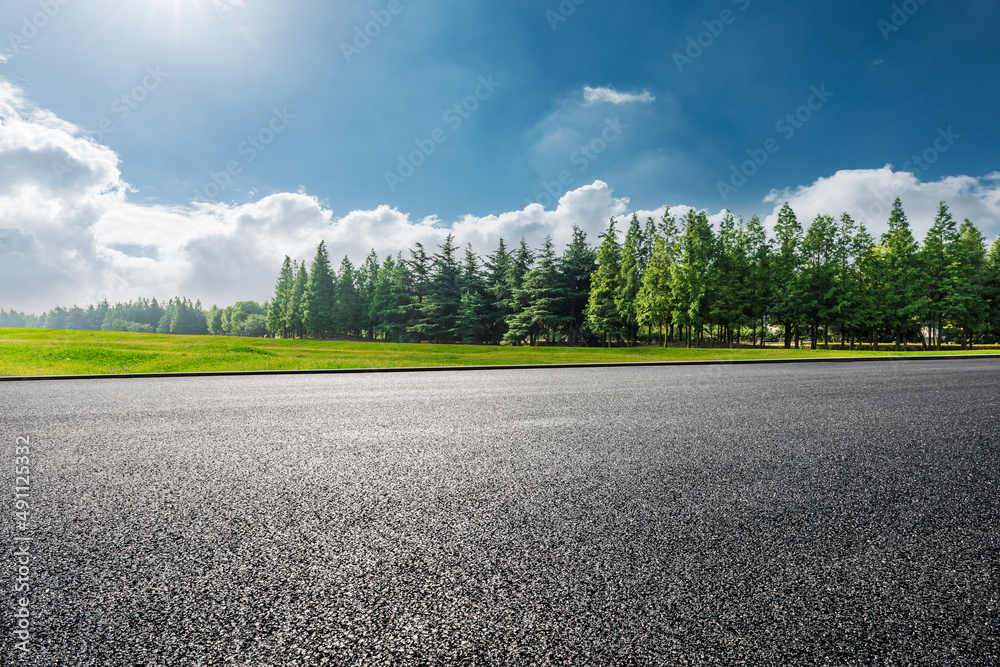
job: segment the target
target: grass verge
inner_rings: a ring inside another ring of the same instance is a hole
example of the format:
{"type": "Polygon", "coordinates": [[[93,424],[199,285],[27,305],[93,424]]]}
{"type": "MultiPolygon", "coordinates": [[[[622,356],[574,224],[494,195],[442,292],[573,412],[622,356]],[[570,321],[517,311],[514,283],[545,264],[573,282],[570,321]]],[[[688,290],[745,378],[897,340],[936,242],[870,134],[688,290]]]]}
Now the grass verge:
{"type": "MultiPolygon", "coordinates": [[[[148,373],[257,371],[275,370],[551,364],[798,358],[907,356],[903,352],[761,349],[692,349],[643,347],[631,348],[507,347],[459,345],[397,344],[236,338],[204,336],[186,336],[105,332],[0,328],[0,376],[35,376],[148,373]]],[[[908,356],[932,353],[911,351],[908,356]]],[[[943,352],[939,354],[962,354],[958,352],[943,352]]]]}

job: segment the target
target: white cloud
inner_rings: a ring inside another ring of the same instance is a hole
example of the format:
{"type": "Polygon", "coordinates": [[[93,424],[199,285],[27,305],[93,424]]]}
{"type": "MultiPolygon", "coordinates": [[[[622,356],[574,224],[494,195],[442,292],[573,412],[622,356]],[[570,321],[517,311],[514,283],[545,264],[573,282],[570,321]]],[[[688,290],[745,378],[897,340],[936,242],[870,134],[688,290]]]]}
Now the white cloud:
{"type": "MultiPolygon", "coordinates": [[[[128,201],[129,185],[122,180],[115,152],[84,137],[81,129],[27,103],[20,90],[0,78],[0,307],[39,313],[54,306],[180,295],[225,306],[243,299],[269,299],[283,256],[310,261],[320,240],[326,241],[336,266],[346,254],[357,264],[374,248],[381,258],[413,247],[418,241],[434,252],[450,231],[460,246],[470,243],[481,256],[494,250],[501,236],[513,247],[522,239],[536,249],[549,234],[559,248],[570,241],[573,224],[581,227],[595,244],[611,216],[619,217],[623,233],[631,213],[628,199],[614,196],[611,186],[599,180],[568,191],[550,211],[539,204],[495,215],[462,217],[450,224],[435,217],[417,219],[388,205],[338,214],[306,192],[281,193],[240,205],[193,203],[187,206],[146,205],[128,201]]],[[[947,199],[957,217],[970,217],[991,237],[1000,231],[1000,173],[981,178],[960,176],[929,183],[887,167],[880,170],[844,171],[810,185],[772,194],[767,200],[777,206],[788,199],[805,224],[818,213],[839,214],[843,209],[872,224],[872,232],[879,233],[893,199],[900,195],[916,230],[926,229],[940,199],[947,199]]],[[[662,208],[638,212],[640,219],[662,216],[662,208]]],[[[676,205],[671,210],[681,218],[689,207],[676,205]]]]}
{"type": "Polygon", "coordinates": [[[305,191],[277,194],[242,205],[194,203],[188,206],[141,205],[128,200],[129,185],[122,180],[115,152],[84,137],[81,129],[27,103],[20,90],[0,78],[0,262],[0,307],[39,312],[54,306],[123,300],[140,297],[184,295],[210,303],[229,304],[242,299],[268,299],[283,255],[310,261],[320,240],[325,240],[337,265],[345,254],[358,263],[374,248],[381,257],[423,243],[433,252],[451,231],[460,245],[470,243],[481,255],[493,251],[501,235],[512,245],[523,239],[536,248],[549,233],[560,246],[570,241],[572,225],[580,225],[594,239],[606,227],[608,216],[625,214],[629,202],[613,196],[611,188],[600,180],[567,193],[551,212],[535,204],[521,210],[483,217],[465,216],[449,227],[435,217],[413,220],[408,214],[387,206],[338,215],[305,191]]]}
{"type": "Polygon", "coordinates": [[[880,169],[841,170],[829,177],[819,179],[810,185],[770,192],[765,201],[776,206],[765,222],[772,226],[778,211],[785,201],[789,202],[803,226],[821,214],[838,216],[845,211],[864,224],[877,236],[884,232],[894,200],[899,197],[916,238],[921,241],[933,222],[940,201],[946,201],[954,217],[959,220],[968,217],[991,240],[1000,233],[1000,171],[983,177],[953,176],[925,182],[912,172],[895,172],[890,164],[880,169]]]}
{"type": "Polygon", "coordinates": [[[584,86],[584,96],[585,104],[589,106],[598,103],[609,103],[617,105],[635,103],[650,103],[656,100],[648,90],[638,94],[622,93],[608,87],[601,87],[595,88],[588,86],[584,86]]]}

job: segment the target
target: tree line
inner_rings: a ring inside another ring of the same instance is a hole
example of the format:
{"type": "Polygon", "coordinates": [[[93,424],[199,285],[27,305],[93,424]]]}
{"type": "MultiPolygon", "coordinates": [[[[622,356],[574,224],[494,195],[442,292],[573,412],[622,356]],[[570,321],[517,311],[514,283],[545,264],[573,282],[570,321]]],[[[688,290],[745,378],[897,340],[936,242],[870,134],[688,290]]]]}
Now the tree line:
{"type": "Polygon", "coordinates": [[[771,239],[757,215],[747,222],[727,212],[715,229],[704,211],[690,211],[679,220],[667,210],[660,220],[647,219],[644,226],[634,214],[622,240],[614,217],[594,249],[579,227],[560,256],[548,237],[541,248],[508,248],[502,238],[495,252],[482,259],[468,246],[462,256],[450,234],[433,255],[422,245],[380,261],[373,250],[357,269],[347,256],[335,270],[322,242],[310,266],[285,258],[266,317],[267,331],[282,338],[350,336],[390,342],[628,344],[763,344],[778,339],[786,347],[835,342],[852,349],[888,341],[897,348],[914,343],[933,349],[950,342],[963,346],[1000,341],[1000,239],[988,251],[983,234],[967,219],[958,224],[943,201],[922,245],[915,240],[899,199],[895,200],[886,233],[877,240],[847,213],[838,219],[820,214],[805,229],[788,203],[781,208],[771,239]]]}
{"type": "Polygon", "coordinates": [[[782,341],[785,347],[838,343],[845,347],[920,344],[924,349],[1000,342],[1000,239],[988,249],[983,235],[967,218],[959,225],[943,201],[923,243],[916,242],[899,199],[895,200],[886,231],[878,240],[849,216],[818,216],[805,228],[787,203],[781,208],[771,238],[757,215],[746,222],[728,212],[715,227],[704,212],[691,210],[678,219],[667,209],[659,220],[633,218],[621,232],[614,217],[594,248],[583,231],[574,226],[571,242],[558,254],[550,237],[537,249],[523,242],[511,248],[500,238],[496,250],[481,259],[470,246],[460,250],[451,234],[434,252],[421,244],[380,261],[374,249],[357,268],[347,256],[334,269],[325,243],[321,242],[310,265],[285,256],[271,301],[262,304],[250,301],[204,311],[200,303],[177,297],[164,304],[143,299],[123,304],[55,309],[39,317],[0,311],[0,325],[190,334],[316,338],[348,337],[375,341],[494,344],[568,344],[753,345],[782,341]]]}
{"type": "Polygon", "coordinates": [[[265,337],[269,335],[265,325],[267,305],[245,300],[227,308],[213,307],[206,312],[199,301],[193,302],[186,298],[176,297],[162,304],[155,299],[143,299],[110,305],[107,301],[84,308],[77,306],[69,308],[57,307],[40,316],[30,315],[21,312],[0,310],[0,327],[59,329],[173,334],[265,337]]]}

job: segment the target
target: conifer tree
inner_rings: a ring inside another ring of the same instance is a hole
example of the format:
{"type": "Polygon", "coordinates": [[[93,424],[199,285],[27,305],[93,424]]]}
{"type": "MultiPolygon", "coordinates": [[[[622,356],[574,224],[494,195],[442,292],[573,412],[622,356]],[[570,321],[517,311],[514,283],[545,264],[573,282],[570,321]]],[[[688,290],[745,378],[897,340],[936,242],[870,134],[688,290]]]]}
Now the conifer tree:
{"type": "Polygon", "coordinates": [[[920,273],[919,315],[928,322],[930,339],[929,343],[940,350],[942,339],[946,304],[949,288],[949,279],[952,261],[949,255],[958,236],[956,224],[945,202],[941,200],[935,222],[928,231],[917,259],[920,273]]]}
{"type": "Polygon", "coordinates": [[[607,232],[601,235],[602,240],[597,253],[597,269],[592,276],[590,293],[587,308],[586,319],[588,326],[596,332],[602,333],[609,348],[613,337],[619,335],[622,327],[620,314],[615,303],[615,296],[618,290],[618,281],[620,273],[621,255],[621,247],[618,242],[615,229],[616,221],[612,216],[607,232]]]}
{"type": "Polygon", "coordinates": [[[802,310],[799,277],[801,262],[800,248],[802,237],[802,228],[791,206],[786,202],[780,211],[775,226],[775,237],[776,248],[772,263],[773,271],[772,277],[773,297],[772,313],[784,328],[784,345],[786,349],[791,347],[793,335],[798,348],[798,328],[802,310]]]}
{"type": "Polygon", "coordinates": [[[334,283],[334,289],[333,306],[331,310],[331,330],[344,335],[357,337],[361,334],[362,320],[362,304],[358,282],[358,273],[347,255],[342,260],[339,273],[331,273],[334,283]]]}
{"type": "Polygon", "coordinates": [[[559,312],[563,296],[561,292],[557,261],[551,236],[547,236],[533,268],[526,273],[516,296],[516,301],[524,307],[518,312],[512,313],[508,318],[508,332],[504,339],[514,343],[520,343],[527,339],[530,345],[534,345],[539,334],[547,333],[548,342],[552,342],[552,333],[560,325],[559,312]]]}
{"type": "Polygon", "coordinates": [[[885,265],[884,270],[887,281],[882,296],[886,320],[886,324],[893,334],[897,351],[904,340],[905,335],[907,341],[915,322],[920,306],[916,299],[918,271],[917,262],[917,247],[899,198],[896,198],[890,215],[888,231],[882,236],[881,243],[885,265]]]}
{"type": "Polygon", "coordinates": [[[558,263],[559,279],[562,290],[562,299],[559,311],[562,328],[566,331],[567,338],[572,345],[576,343],[583,337],[586,319],[586,311],[591,285],[591,278],[597,267],[596,253],[587,241],[586,232],[574,225],[572,239],[558,263]]]}
{"type": "Polygon", "coordinates": [[[303,320],[307,333],[313,337],[321,337],[331,334],[334,330],[333,306],[335,298],[336,289],[325,242],[321,241],[317,249],[308,277],[308,282],[304,299],[303,320]]]}
{"type": "Polygon", "coordinates": [[[499,343],[506,333],[506,318],[509,313],[507,304],[512,297],[507,284],[507,275],[510,270],[512,259],[507,249],[503,238],[500,238],[497,250],[492,254],[488,256],[485,264],[486,274],[486,288],[489,340],[494,343],[499,343]]]}
{"type": "MultiPolygon", "coordinates": [[[[274,297],[269,304],[267,314],[267,329],[272,335],[288,338],[288,329],[286,323],[286,311],[290,306],[289,302],[294,281],[291,259],[286,255],[276,284],[274,297]]],[[[215,331],[211,331],[214,335],[218,335],[215,331]]]]}
{"type": "Polygon", "coordinates": [[[973,343],[972,336],[986,315],[986,303],[983,293],[986,272],[987,258],[984,238],[980,231],[966,218],[959,229],[955,240],[951,245],[949,253],[952,262],[949,272],[948,281],[949,287],[945,302],[946,315],[959,330],[959,338],[962,349],[966,349],[973,343]]]}
{"type": "Polygon", "coordinates": [[[614,301],[627,342],[632,346],[636,342],[638,327],[636,300],[641,284],[642,277],[641,270],[643,247],[642,231],[637,214],[633,214],[621,251],[621,257],[614,295],[614,301]]]}

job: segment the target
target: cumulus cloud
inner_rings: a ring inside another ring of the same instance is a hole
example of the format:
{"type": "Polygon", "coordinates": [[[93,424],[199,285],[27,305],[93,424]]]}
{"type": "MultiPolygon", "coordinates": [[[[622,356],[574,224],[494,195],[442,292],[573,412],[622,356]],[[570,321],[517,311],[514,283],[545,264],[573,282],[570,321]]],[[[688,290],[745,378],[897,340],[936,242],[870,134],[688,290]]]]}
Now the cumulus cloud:
{"type": "Polygon", "coordinates": [[[306,192],[280,193],[246,204],[196,203],[186,206],[143,205],[128,200],[129,185],[122,180],[116,153],[86,137],[81,129],[27,103],[22,91],[0,78],[0,232],[0,307],[39,312],[54,306],[123,300],[140,297],[184,295],[210,303],[229,304],[241,299],[268,299],[283,256],[310,261],[320,240],[325,240],[337,264],[345,254],[357,263],[374,248],[381,258],[421,243],[433,252],[450,232],[460,245],[471,244],[479,254],[493,251],[500,237],[515,245],[522,238],[537,247],[548,234],[560,245],[569,242],[573,224],[583,227],[593,239],[604,229],[610,216],[626,214],[628,201],[614,197],[608,184],[598,181],[567,193],[551,211],[535,203],[521,210],[483,217],[465,216],[448,225],[435,217],[418,219],[389,206],[338,214],[306,192]]]}
{"type": "Polygon", "coordinates": [[[621,93],[612,88],[606,87],[601,87],[595,88],[588,86],[584,86],[584,100],[586,105],[592,105],[596,103],[608,103],[618,105],[636,103],[650,103],[656,100],[648,90],[638,94],[628,93],[621,93]]]}
{"type": "Polygon", "coordinates": [[[790,204],[804,225],[821,214],[838,216],[845,211],[864,224],[876,235],[885,231],[894,200],[899,197],[918,241],[933,223],[940,201],[946,201],[956,219],[970,218],[990,240],[1000,234],[1000,171],[982,177],[952,176],[925,182],[912,172],[895,171],[890,164],[879,169],[842,170],[829,177],[821,178],[809,185],[771,192],[764,201],[776,206],[765,222],[772,226],[784,201],[790,204]]]}
{"type": "MultiPolygon", "coordinates": [[[[54,306],[180,295],[225,306],[243,299],[269,299],[283,256],[310,261],[320,240],[326,242],[336,265],[346,254],[357,264],[373,249],[382,257],[412,248],[418,241],[434,252],[450,232],[461,247],[469,243],[481,256],[494,250],[500,237],[515,246],[522,238],[535,248],[549,235],[559,248],[570,241],[574,224],[582,228],[594,244],[612,216],[622,219],[622,232],[632,211],[629,200],[615,195],[609,184],[599,179],[566,192],[554,206],[526,205],[522,210],[443,221],[434,216],[418,219],[390,206],[339,213],[307,192],[279,193],[246,204],[194,203],[184,207],[131,203],[113,151],[84,136],[81,129],[27,103],[22,91],[0,78],[0,307],[39,313],[54,306]]],[[[928,227],[939,200],[947,199],[957,217],[970,217],[989,235],[1000,233],[1000,173],[981,178],[961,176],[925,183],[912,174],[886,168],[878,170],[843,171],[810,185],[771,193],[767,201],[776,207],[789,200],[804,223],[819,213],[834,214],[847,210],[879,232],[894,198],[899,195],[917,231],[928,227]]],[[[638,211],[639,219],[662,217],[662,208],[638,211]]],[[[681,204],[670,209],[682,218],[690,208],[681,204]]],[[[709,218],[716,223],[723,213],[715,212],[709,218]]]]}

